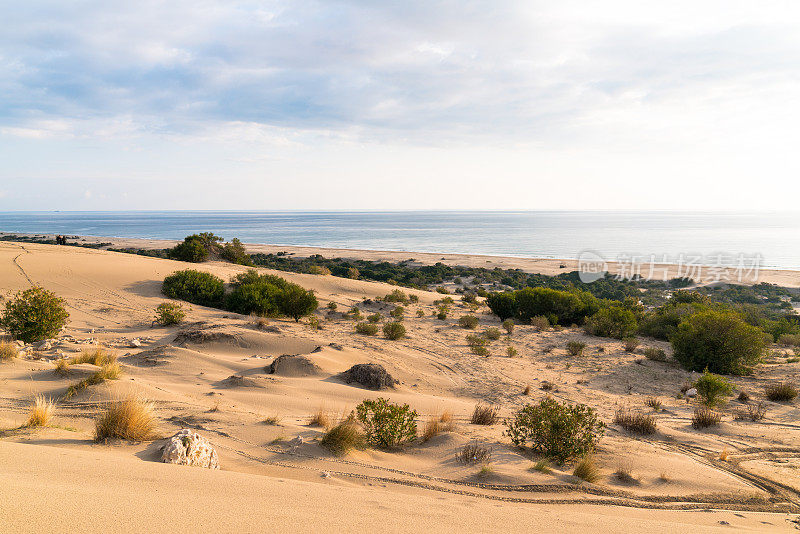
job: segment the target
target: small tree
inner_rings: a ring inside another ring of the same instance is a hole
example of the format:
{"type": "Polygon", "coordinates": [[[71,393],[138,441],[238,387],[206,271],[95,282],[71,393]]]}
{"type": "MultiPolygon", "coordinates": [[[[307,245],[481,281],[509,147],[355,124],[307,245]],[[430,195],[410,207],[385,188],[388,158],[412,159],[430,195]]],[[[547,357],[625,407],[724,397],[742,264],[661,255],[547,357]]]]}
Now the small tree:
{"type": "Polygon", "coordinates": [[[318,306],[318,302],[312,291],[303,288],[295,284],[289,284],[282,294],[278,303],[278,308],[283,314],[293,318],[297,323],[301,317],[314,313],[318,306]]]}
{"type": "Polygon", "coordinates": [[[410,409],[408,404],[401,405],[392,403],[382,397],[375,400],[366,400],[357,406],[356,410],[357,418],[365,429],[367,440],[372,445],[385,449],[394,448],[405,442],[413,440],[416,436],[416,419],[418,415],[416,411],[410,409]]]}
{"type": "Polygon", "coordinates": [[[69,315],[66,310],[64,300],[53,293],[40,287],[36,286],[16,294],[14,299],[6,303],[5,310],[0,320],[0,325],[13,336],[25,342],[39,341],[56,335],[66,325],[69,315]]]}
{"type": "Polygon", "coordinates": [[[537,405],[528,404],[514,415],[513,419],[506,423],[508,428],[506,433],[514,444],[521,447],[529,444],[534,451],[539,452],[560,463],[589,454],[595,449],[597,443],[604,432],[605,424],[599,420],[594,410],[583,404],[571,405],[567,403],[560,403],[551,398],[546,398],[537,405]]]}
{"type": "Polygon", "coordinates": [[[672,338],[674,357],[685,369],[699,372],[705,369],[715,373],[741,375],[750,373],[763,356],[766,346],[763,331],[746,323],[740,316],[732,312],[716,311],[704,311],[688,316],[682,320],[672,338]]]}
{"type": "Polygon", "coordinates": [[[204,240],[196,235],[186,237],[184,241],[168,251],[168,257],[175,260],[196,263],[204,262],[208,257],[209,252],[204,240]]]}
{"type": "Polygon", "coordinates": [[[621,306],[611,306],[602,309],[588,319],[586,325],[586,330],[593,335],[604,337],[613,337],[618,339],[622,339],[633,335],[636,331],[638,325],[635,314],[632,311],[621,306]]]}
{"type": "Polygon", "coordinates": [[[156,312],[155,322],[160,325],[165,326],[181,323],[185,317],[185,312],[180,304],[165,302],[158,305],[156,312]]]}

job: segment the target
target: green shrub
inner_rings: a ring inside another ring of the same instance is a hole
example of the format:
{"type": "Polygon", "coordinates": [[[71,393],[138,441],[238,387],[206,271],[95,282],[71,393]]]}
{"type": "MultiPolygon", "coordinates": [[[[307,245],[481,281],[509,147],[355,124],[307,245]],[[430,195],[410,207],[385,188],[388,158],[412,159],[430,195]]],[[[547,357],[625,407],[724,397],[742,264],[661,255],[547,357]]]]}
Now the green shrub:
{"type": "Polygon", "coordinates": [[[581,355],[587,344],[582,342],[572,340],[568,342],[566,347],[568,352],[571,356],[577,356],[581,355]]]}
{"type": "Polygon", "coordinates": [[[312,290],[306,290],[298,285],[289,283],[287,287],[282,291],[279,297],[278,306],[279,311],[284,315],[291,317],[298,323],[300,318],[315,312],[318,306],[318,302],[312,290]]]}
{"type": "Polygon", "coordinates": [[[332,301],[330,301],[326,306],[328,310],[333,311],[335,311],[338,307],[337,303],[332,301]]]}
{"type": "Polygon", "coordinates": [[[436,288],[436,292],[437,292],[441,294],[450,294],[450,291],[446,288],[441,286],[436,288]]]}
{"type": "Polygon", "coordinates": [[[377,334],[378,330],[378,326],[375,324],[366,322],[356,323],[355,328],[356,332],[363,335],[373,336],[377,334]]]}
{"type": "Polygon", "coordinates": [[[404,304],[408,304],[409,298],[407,294],[401,290],[396,289],[382,298],[386,302],[398,302],[404,304]]]}
{"type": "Polygon", "coordinates": [[[382,317],[380,313],[377,313],[367,316],[367,320],[371,323],[377,323],[381,321],[382,317]]]}
{"type": "Polygon", "coordinates": [[[417,412],[410,409],[408,404],[401,405],[392,403],[382,397],[374,400],[366,400],[357,406],[356,411],[357,418],[365,429],[367,442],[374,446],[385,449],[395,448],[405,442],[413,440],[416,436],[417,425],[416,424],[417,412]]]}
{"type": "Polygon", "coordinates": [[[410,296],[409,294],[409,301],[412,303],[418,303],[419,301],[419,296],[415,294],[411,294],[410,296]]]}
{"type": "Polygon", "coordinates": [[[637,322],[635,314],[630,310],[622,306],[610,306],[601,309],[595,314],[586,320],[586,331],[597,336],[621,339],[631,336],[637,331],[637,322]]]}
{"type": "Polygon", "coordinates": [[[571,292],[539,287],[534,288],[527,288],[517,291],[515,297],[517,308],[517,318],[524,323],[529,323],[534,316],[547,316],[551,324],[559,324],[567,326],[574,324],[582,324],[585,318],[594,314],[600,309],[599,301],[588,292],[571,292]]]}
{"type": "Polygon", "coordinates": [[[164,279],[162,286],[162,293],[168,297],[189,302],[194,304],[213,307],[219,307],[222,303],[225,291],[223,280],[209,273],[193,270],[183,270],[174,273],[164,279]]]}
{"type": "Polygon", "coordinates": [[[206,261],[210,252],[216,252],[220,251],[220,247],[219,243],[223,239],[211,233],[202,233],[188,236],[179,244],[167,252],[168,257],[180,261],[198,263],[206,261]]]}
{"type": "Polygon", "coordinates": [[[449,309],[447,306],[441,305],[437,308],[437,311],[436,316],[438,320],[446,320],[448,315],[449,309]]]}
{"type": "Polygon", "coordinates": [[[13,299],[6,303],[4,312],[0,318],[0,325],[12,336],[26,342],[40,341],[55,336],[66,324],[70,314],[66,310],[64,300],[53,293],[38,286],[35,286],[17,293],[13,299]]]}
{"type": "Polygon", "coordinates": [[[229,242],[224,244],[220,252],[220,256],[224,259],[232,263],[243,265],[250,265],[251,263],[250,256],[248,255],[244,246],[238,238],[234,238],[229,242]]]}
{"type": "Polygon", "coordinates": [[[318,308],[318,302],[313,292],[277,276],[265,274],[260,275],[254,269],[238,275],[232,280],[233,290],[226,298],[226,308],[234,312],[246,315],[253,314],[261,316],[289,316],[299,323],[299,319],[312,313],[318,308]]]}
{"type": "Polygon", "coordinates": [[[347,278],[353,279],[357,279],[360,277],[360,273],[358,269],[354,267],[349,267],[347,270],[346,274],[347,278]]]}
{"type": "Polygon", "coordinates": [[[418,309],[416,313],[416,316],[420,318],[422,318],[425,316],[425,312],[423,310],[419,309],[418,309]]]}
{"type": "Polygon", "coordinates": [[[320,445],[328,449],[335,455],[340,456],[347,454],[351,449],[364,449],[366,445],[366,439],[364,434],[358,426],[353,421],[347,420],[330,429],[326,432],[320,442],[320,445]]]}
{"type": "Polygon", "coordinates": [[[507,319],[502,322],[502,326],[506,331],[509,336],[513,334],[514,329],[515,325],[513,319],[507,319]]]}
{"type": "Polygon", "coordinates": [[[487,297],[486,302],[491,311],[503,321],[517,316],[517,309],[516,296],[515,292],[493,292],[487,297]]]}
{"type": "Polygon", "coordinates": [[[543,316],[537,316],[532,318],[530,322],[531,326],[535,327],[537,330],[542,331],[549,329],[551,326],[551,324],[547,317],[543,316]]]}
{"type": "Polygon", "coordinates": [[[715,406],[723,402],[725,397],[729,396],[733,393],[734,387],[728,380],[721,376],[713,374],[706,370],[700,378],[693,383],[693,387],[697,389],[698,394],[701,398],[704,404],[711,407],[715,406]]]}
{"type": "Polygon", "coordinates": [[[405,308],[402,306],[397,306],[389,312],[391,313],[390,314],[395,320],[400,321],[403,319],[405,312],[405,308]]]}
{"type": "Polygon", "coordinates": [[[406,334],[406,330],[404,326],[399,322],[389,322],[384,325],[383,330],[384,335],[387,339],[391,340],[395,340],[403,338],[406,334]]]}
{"type": "Polygon", "coordinates": [[[760,361],[764,353],[766,346],[763,331],[746,323],[736,314],[731,312],[705,311],[687,317],[681,322],[672,338],[674,357],[685,369],[695,371],[709,370],[721,374],[746,374],[752,371],[753,366],[760,361]]]}
{"type": "Polygon", "coordinates": [[[155,322],[162,326],[166,326],[178,324],[184,320],[186,314],[183,308],[180,304],[164,302],[157,306],[156,311],[155,322]]]}
{"type": "Polygon", "coordinates": [[[518,412],[506,423],[508,428],[506,432],[514,445],[521,447],[528,445],[534,450],[560,463],[591,453],[604,432],[605,426],[592,408],[582,404],[571,405],[567,403],[560,403],[551,398],[545,398],[537,405],[528,404],[518,412]]]}
{"type": "Polygon", "coordinates": [[[499,329],[492,327],[487,329],[483,332],[483,336],[490,340],[494,341],[500,339],[501,335],[501,333],[499,329]]]}
{"type": "Polygon", "coordinates": [[[517,357],[518,353],[517,349],[516,348],[512,346],[508,346],[506,350],[507,354],[507,356],[513,358],[513,357],[517,357]]]}
{"type": "Polygon", "coordinates": [[[478,317],[471,315],[466,315],[458,318],[458,325],[463,328],[468,329],[474,329],[479,325],[479,321],[478,317]]]}

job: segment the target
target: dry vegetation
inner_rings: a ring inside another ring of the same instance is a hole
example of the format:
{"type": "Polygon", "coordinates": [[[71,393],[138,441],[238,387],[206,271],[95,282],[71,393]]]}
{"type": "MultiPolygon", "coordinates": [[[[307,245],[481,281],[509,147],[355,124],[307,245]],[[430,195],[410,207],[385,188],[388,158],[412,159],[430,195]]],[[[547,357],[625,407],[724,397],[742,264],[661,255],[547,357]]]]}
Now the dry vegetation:
{"type": "Polygon", "coordinates": [[[154,407],[152,403],[131,395],[124,399],[112,401],[106,409],[96,418],[94,440],[98,442],[113,438],[131,441],[146,441],[156,438],[155,429],[154,407]]]}
{"type": "Polygon", "coordinates": [[[27,421],[27,427],[38,427],[47,426],[53,414],[55,407],[54,403],[51,399],[47,398],[42,395],[38,395],[34,398],[27,421]]]}

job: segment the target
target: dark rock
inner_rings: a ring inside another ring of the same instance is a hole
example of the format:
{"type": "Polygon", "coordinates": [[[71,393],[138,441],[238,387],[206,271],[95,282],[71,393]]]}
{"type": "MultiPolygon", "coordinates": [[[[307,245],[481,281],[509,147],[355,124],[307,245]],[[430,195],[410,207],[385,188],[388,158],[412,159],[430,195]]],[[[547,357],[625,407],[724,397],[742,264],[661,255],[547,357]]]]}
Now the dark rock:
{"type": "Polygon", "coordinates": [[[373,390],[378,390],[393,387],[399,382],[395,379],[379,364],[356,364],[342,374],[342,378],[348,383],[355,382],[373,390]]]}

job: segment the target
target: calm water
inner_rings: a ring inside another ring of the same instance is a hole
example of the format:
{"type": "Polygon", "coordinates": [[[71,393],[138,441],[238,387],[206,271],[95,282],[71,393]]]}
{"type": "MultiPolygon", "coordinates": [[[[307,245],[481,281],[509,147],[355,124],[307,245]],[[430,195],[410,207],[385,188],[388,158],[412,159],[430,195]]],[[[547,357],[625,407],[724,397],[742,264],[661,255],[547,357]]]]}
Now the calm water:
{"type": "Polygon", "coordinates": [[[714,264],[719,253],[728,256],[761,254],[761,266],[800,270],[800,213],[596,212],[457,212],[453,211],[357,212],[212,212],[166,211],[162,212],[0,212],[0,232],[55,233],[117,237],[164,238],[178,239],[195,232],[211,231],[228,239],[238,237],[244,242],[383,250],[466,253],[531,257],[576,258],[581,251],[594,250],[610,261],[628,255],[667,257],[668,261],[677,262],[680,254],[704,257],[703,263],[714,264]]]}

